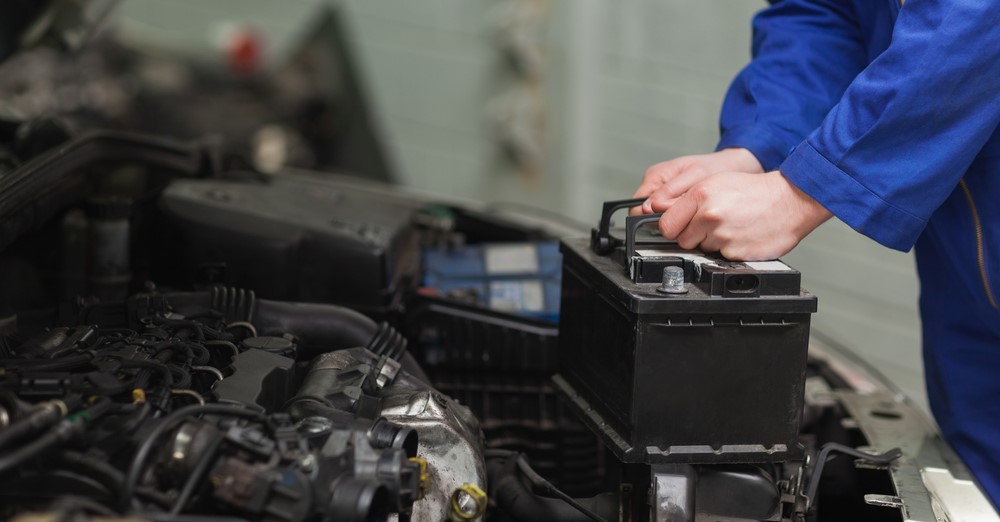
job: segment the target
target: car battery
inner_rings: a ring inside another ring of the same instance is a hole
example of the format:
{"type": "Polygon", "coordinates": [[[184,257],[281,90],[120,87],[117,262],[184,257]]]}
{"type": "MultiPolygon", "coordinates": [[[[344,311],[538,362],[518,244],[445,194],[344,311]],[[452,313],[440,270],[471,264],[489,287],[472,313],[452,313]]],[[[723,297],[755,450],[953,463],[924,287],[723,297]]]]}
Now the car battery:
{"type": "Polygon", "coordinates": [[[510,314],[555,323],[558,319],[560,295],[561,260],[558,243],[554,241],[489,243],[451,248],[425,248],[422,253],[424,271],[423,288],[443,297],[510,314]]]}
{"type": "Polygon", "coordinates": [[[606,202],[599,226],[589,240],[565,240],[560,244],[563,257],[558,373],[553,379],[556,388],[621,461],[628,463],[768,463],[801,458],[804,450],[799,442],[810,320],[818,305],[815,297],[800,288],[801,274],[779,261],[730,262],[720,256],[686,250],[660,236],[652,227],[660,215],[628,216],[622,240],[610,234],[610,220],[614,211],[641,204],[642,199],[606,202]],[[665,271],[672,281],[664,282],[665,271]]]}

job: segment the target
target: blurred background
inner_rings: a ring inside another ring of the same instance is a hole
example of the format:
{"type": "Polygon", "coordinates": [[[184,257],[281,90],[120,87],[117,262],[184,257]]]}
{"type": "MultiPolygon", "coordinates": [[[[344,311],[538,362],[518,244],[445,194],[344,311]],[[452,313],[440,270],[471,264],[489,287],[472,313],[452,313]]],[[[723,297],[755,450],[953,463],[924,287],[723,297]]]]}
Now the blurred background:
{"type": "MultiPolygon", "coordinates": [[[[40,49],[30,57],[17,57],[0,70],[1,109],[30,115],[61,103],[105,124],[193,137],[217,131],[259,170],[276,172],[288,167],[347,172],[441,196],[539,208],[588,225],[597,221],[600,201],[630,197],[647,166],[679,155],[712,151],[718,136],[717,117],[729,81],[749,58],[750,18],[766,4],[759,0],[634,0],[613,3],[596,0],[305,0],[278,2],[270,0],[125,0],[119,3],[98,35],[71,58],[78,66],[70,76],[53,73],[55,57],[40,49]]],[[[804,273],[804,285],[820,297],[820,313],[814,316],[814,334],[822,341],[844,345],[865,357],[919,404],[926,404],[922,383],[916,303],[918,290],[912,255],[890,252],[838,222],[829,222],[784,259],[804,273]]]]}
{"type": "MultiPolygon", "coordinates": [[[[756,0],[634,0],[623,2],[592,0],[437,0],[421,2],[356,0],[342,3],[389,139],[400,165],[400,183],[426,190],[488,200],[512,201],[544,207],[587,223],[595,222],[601,201],[631,196],[647,166],[679,155],[712,151],[718,138],[717,114],[730,80],[749,59],[751,16],[767,4],[756,0]]],[[[814,332],[859,352],[921,404],[925,403],[921,370],[919,321],[916,307],[918,288],[912,255],[887,250],[839,222],[829,222],[810,237],[785,259],[804,273],[804,285],[820,297],[820,312],[814,316],[814,332]]]]}

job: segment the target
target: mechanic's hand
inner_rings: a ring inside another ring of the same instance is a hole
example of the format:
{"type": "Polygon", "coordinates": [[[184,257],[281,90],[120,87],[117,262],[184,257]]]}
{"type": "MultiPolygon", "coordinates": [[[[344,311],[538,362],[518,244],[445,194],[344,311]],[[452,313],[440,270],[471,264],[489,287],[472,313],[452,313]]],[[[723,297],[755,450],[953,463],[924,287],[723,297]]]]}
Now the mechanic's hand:
{"type": "Polygon", "coordinates": [[[821,204],[789,182],[778,170],[763,174],[755,174],[735,172],[716,174],[696,183],[667,209],[659,222],[659,229],[666,238],[675,239],[682,248],[689,249],[699,248],[707,252],[720,252],[726,259],[746,261],[775,259],[787,253],[815,228],[832,216],[821,204]]]}
{"type": "Polygon", "coordinates": [[[641,183],[633,197],[647,199],[642,206],[631,209],[630,214],[661,212],[670,206],[676,198],[683,194],[696,183],[714,174],[722,172],[739,172],[762,173],[763,169],[760,163],[749,150],[742,148],[730,148],[708,154],[684,156],[656,164],[648,168],[641,183]]]}

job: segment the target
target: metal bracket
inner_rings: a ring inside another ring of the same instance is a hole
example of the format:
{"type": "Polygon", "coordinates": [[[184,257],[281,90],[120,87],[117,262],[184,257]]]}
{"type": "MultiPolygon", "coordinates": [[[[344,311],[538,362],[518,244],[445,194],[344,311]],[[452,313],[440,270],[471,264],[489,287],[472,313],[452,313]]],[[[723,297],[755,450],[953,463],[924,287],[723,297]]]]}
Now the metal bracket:
{"type": "Polygon", "coordinates": [[[693,466],[682,464],[651,466],[652,498],[652,519],[656,522],[695,522],[695,487],[697,479],[693,466]]]}

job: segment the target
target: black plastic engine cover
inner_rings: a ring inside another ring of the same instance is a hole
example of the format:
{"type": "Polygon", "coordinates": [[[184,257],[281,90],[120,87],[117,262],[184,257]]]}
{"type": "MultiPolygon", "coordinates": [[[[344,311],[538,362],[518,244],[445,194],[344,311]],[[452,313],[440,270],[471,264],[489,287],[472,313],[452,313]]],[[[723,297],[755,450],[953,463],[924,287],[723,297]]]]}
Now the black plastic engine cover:
{"type": "Polygon", "coordinates": [[[410,221],[420,204],[330,183],[307,176],[280,175],[266,182],[222,180],[177,180],[165,190],[160,205],[167,222],[167,234],[176,235],[174,245],[159,261],[157,281],[194,281],[254,288],[258,295],[269,299],[335,303],[378,315],[393,308],[399,299],[401,287],[416,273],[419,256],[416,233],[410,221]]]}
{"type": "Polygon", "coordinates": [[[561,246],[564,262],[559,347],[559,373],[554,379],[557,389],[569,398],[574,408],[624,463],[735,463],[774,462],[802,458],[799,440],[810,317],[816,309],[816,298],[798,288],[799,273],[778,262],[742,264],[708,260],[665,243],[657,250],[640,252],[621,265],[621,256],[601,256],[592,251],[586,240],[565,240],[561,246]],[[687,294],[660,294],[657,282],[643,282],[637,264],[684,267],[687,294]]]}

